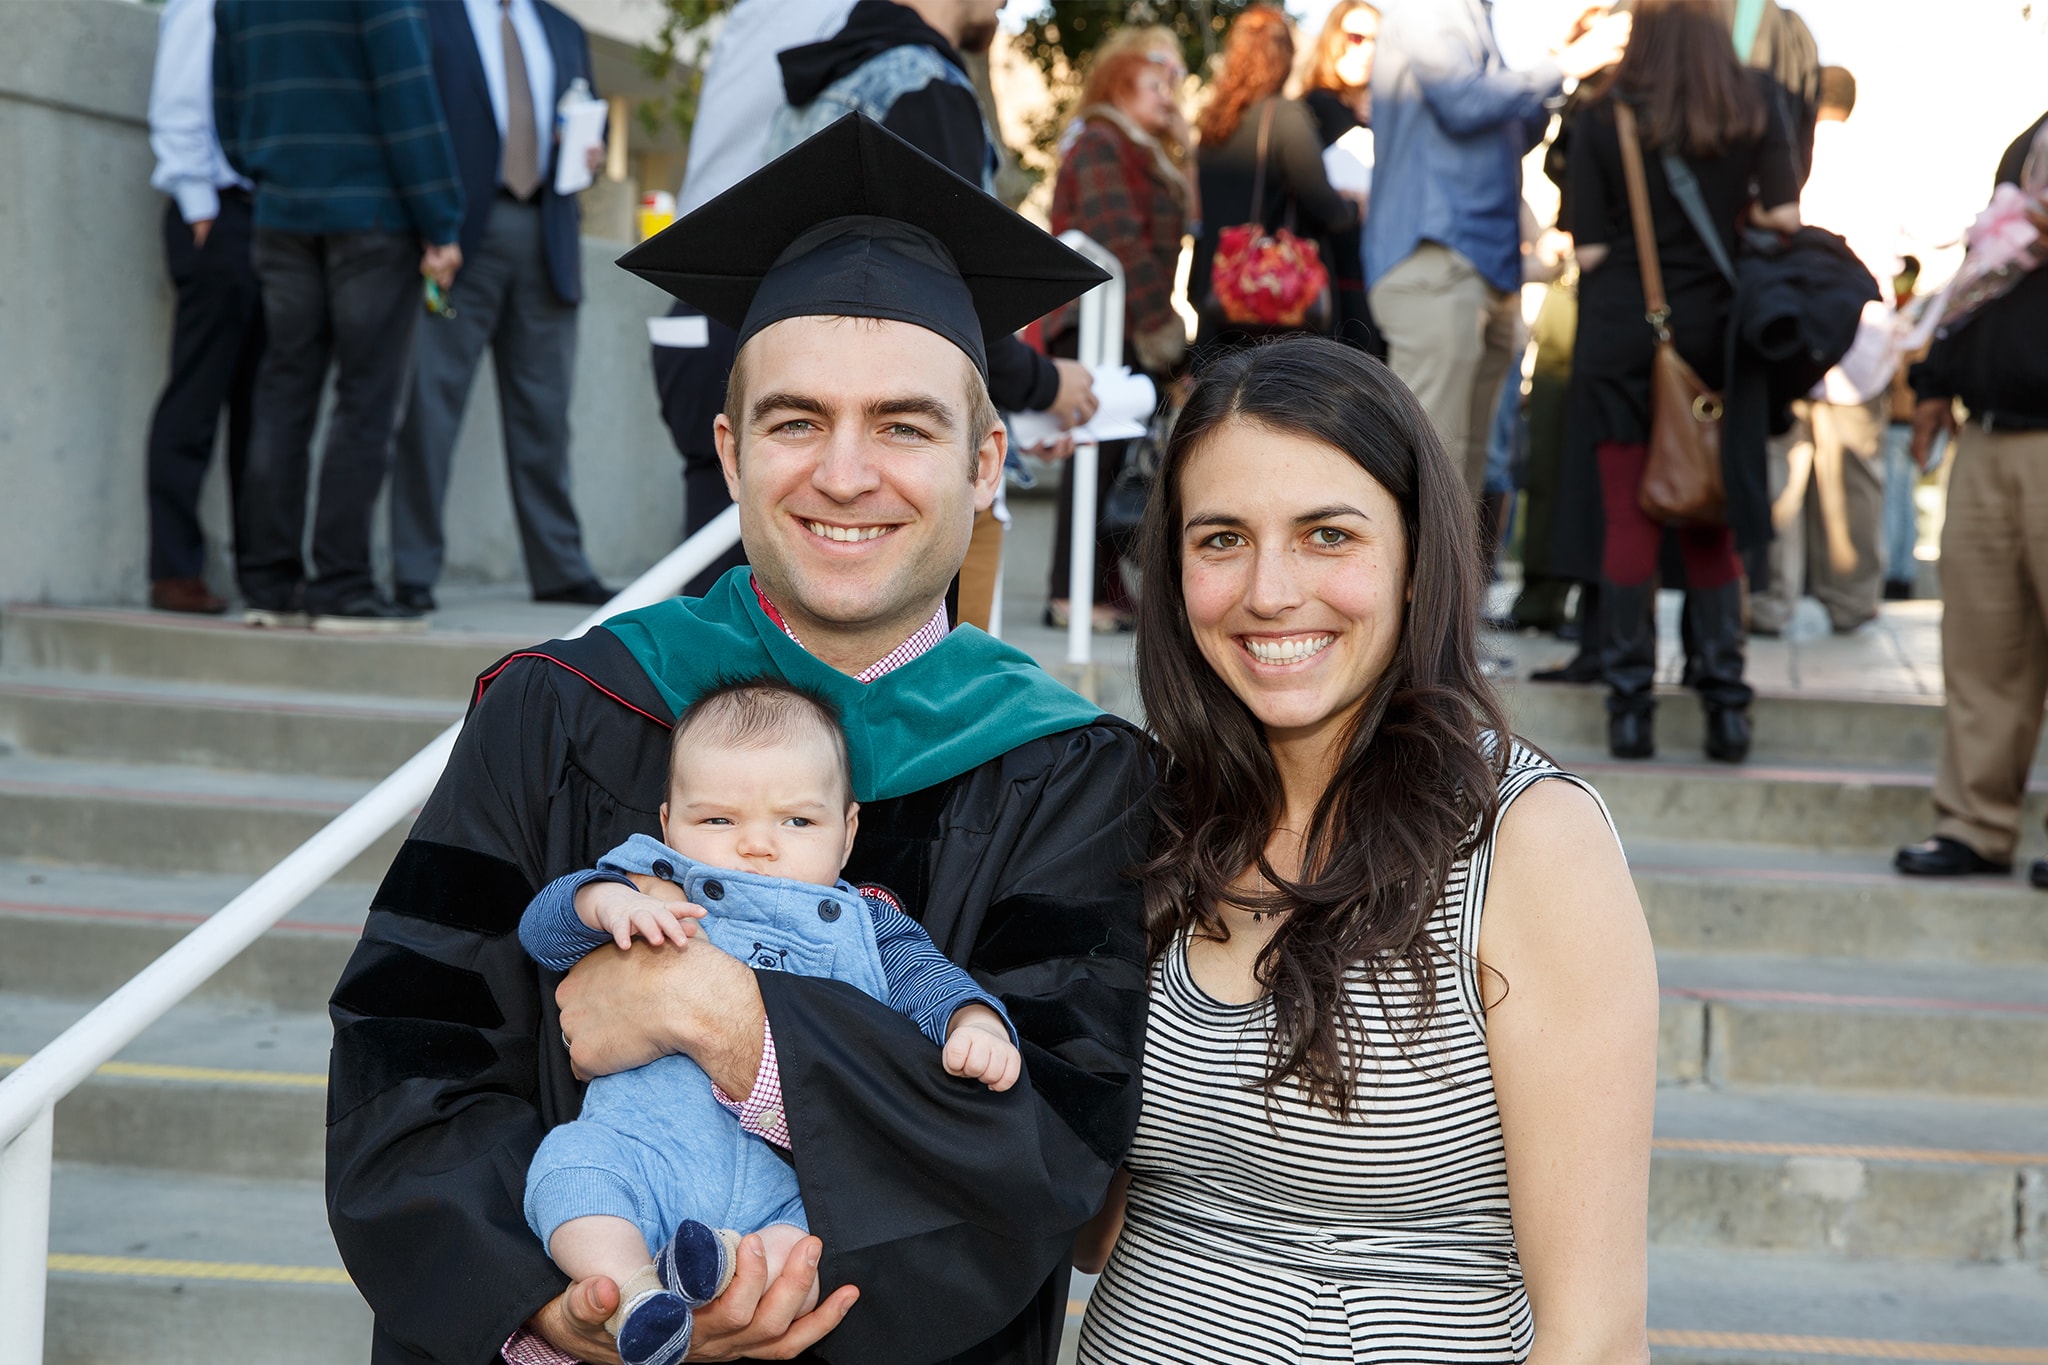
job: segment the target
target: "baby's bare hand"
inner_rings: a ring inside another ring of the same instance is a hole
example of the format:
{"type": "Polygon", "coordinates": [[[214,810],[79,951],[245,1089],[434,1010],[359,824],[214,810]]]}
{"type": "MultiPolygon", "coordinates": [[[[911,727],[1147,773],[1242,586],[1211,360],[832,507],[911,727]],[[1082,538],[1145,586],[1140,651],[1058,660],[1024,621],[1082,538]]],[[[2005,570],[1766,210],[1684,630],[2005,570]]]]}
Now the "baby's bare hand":
{"type": "Polygon", "coordinates": [[[1021,1074],[1021,1054],[1011,1042],[999,1016],[984,1006],[968,1006],[955,1013],[942,1059],[948,1074],[980,1081],[991,1090],[1001,1092],[1013,1086],[1021,1074]]]}
{"type": "Polygon", "coordinates": [[[609,933],[620,948],[628,948],[635,936],[651,944],[671,944],[681,948],[694,930],[686,921],[703,917],[705,910],[681,898],[658,897],[613,882],[594,882],[580,889],[575,898],[575,911],[586,926],[609,933]]]}

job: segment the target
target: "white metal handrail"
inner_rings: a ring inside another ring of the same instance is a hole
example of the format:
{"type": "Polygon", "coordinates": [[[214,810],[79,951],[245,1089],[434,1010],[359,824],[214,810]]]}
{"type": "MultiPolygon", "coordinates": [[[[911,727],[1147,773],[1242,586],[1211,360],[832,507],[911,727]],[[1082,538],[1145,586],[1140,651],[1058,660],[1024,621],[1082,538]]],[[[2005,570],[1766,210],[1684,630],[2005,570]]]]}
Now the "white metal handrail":
{"type": "MultiPolygon", "coordinates": [[[[1067,475],[1072,492],[1069,568],[1069,611],[1067,663],[1084,666],[1091,662],[1099,446],[1093,442],[1076,446],[1067,475]]],[[[1111,277],[1080,299],[1078,326],[1078,360],[1092,370],[1122,363],[1126,278],[1119,259],[1111,251],[1075,229],[1060,234],[1060,240],[1108,272],[1111,277]]]]}
{"type": "MultiPolygon", "coordinates": [[[[4,1079],[0,1079],[0,1326],[0,1365],[41,1365],[44,1331],[54,1105],[424,801],[443,771],[461,726],[458,721],[240,894],[4,1079]]],[[[573,639],[612,616],[672,597],[740,540],[738,508],[730,507],[568,632],[573,639]]]]}

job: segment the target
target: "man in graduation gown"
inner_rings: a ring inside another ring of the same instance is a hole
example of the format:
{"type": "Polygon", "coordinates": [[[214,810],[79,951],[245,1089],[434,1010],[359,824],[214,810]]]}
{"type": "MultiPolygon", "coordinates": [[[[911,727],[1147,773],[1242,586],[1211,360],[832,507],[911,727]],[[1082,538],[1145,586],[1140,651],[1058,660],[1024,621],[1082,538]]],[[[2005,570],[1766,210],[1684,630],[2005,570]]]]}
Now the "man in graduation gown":
{"type": "Polygon", "coordinates": [[[484,675],[450,765],[377,894],[361,942],[334,995],[327,1182],[331,1224],[350,1272],[376,1313],[375,1363],[615,1359],[601,1323],[617,1301],[609,1281],[567,1283],[520,1215],[526,1166],[546,1130],[577,1115],[585,1077],[684,1051],[705,1067],[741,1121],[793,1160],[814,1234],[771,1285],[754,1238],[725,1297],[699,1312],[693,1359],[810,1357],[834,1362],[1051,1362],[1063,1326],[1072,1235],[1095,1211],[1136,1124],[1145,981],[1139,890],[1120,874],[1144,851],[1149,763],[1139,734],[1051,681],[1028,658],[969,627],[946,634],[942,598],[1001,475],[1004,432],[986,398],[986,337],[1003,335],[1098,282],[1094,267],[882,129],[852,115],[622,258],[622,263],[737,329],[742,343],[719,441],[753,569],[734,569],[703,599],[677,599],[509,657],[484,675]],[[939,1052],[904,1018],[842,983],[747,967],[708,945],[595,953],[560,981],[526,960],[513,931],[531,894],[636,832],[654,832],[665,781],[667,726],[695,694],[724,677],[771,672],[824,693],[844,710],[862,814],[848,879],[884,888],[1005,1004],[1021,1035],[1027,1075],[1001,1095],[944,1074],[939,1052]],[[798,1316],[815,1277],[822,1303],[798,1316]]]}

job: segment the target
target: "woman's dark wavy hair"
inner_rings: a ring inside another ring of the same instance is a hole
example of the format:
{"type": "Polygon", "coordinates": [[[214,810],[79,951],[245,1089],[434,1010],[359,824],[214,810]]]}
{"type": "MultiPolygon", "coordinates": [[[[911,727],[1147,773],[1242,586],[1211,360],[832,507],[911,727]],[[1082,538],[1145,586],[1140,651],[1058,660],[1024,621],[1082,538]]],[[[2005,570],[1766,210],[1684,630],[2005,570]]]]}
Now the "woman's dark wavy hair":
{"type": "Polygon", "coordinates": [[[1474,502],[1417,400],[1383,364],[1327,338],[1291,335],[1214,361],[1200,376],[1165,452],[1141,533],[1137,675],[1145,713],[1164,754],[1152,856],[1142,865],[1150,952],[1155,959],[1183,932],[1228,938],[1218,907],[1289,912],[1254,968],[1273,1005],[1274,1027],[1262,1089],[1270,1098],[1291,1081],[1343,1118],[1354,1111],[1365,1058],[1364,1033],[1346,982],[1361,972],[1383,1000],[1406,996],[1407,1009],[1393,1012],[1418,1036],[1435,1015],[1437,950],[1425,929],[1454,866],[1493,819],[1509,730],[1501,703],[1479,669],[1476,631],[1482,592],[1474,502]],[[1307,829],[1299,878],[1286,880],[1267,861],[1264,849],[1284,810],[1280,778],[1259,722],[1201,656],[1188,624],[1182,582],[1182,479],[1189,462],[1225,425],[1238,424],[1315,441],[1344,454],[1386,489],[1401,507],[1411,596],[1394,655],[1355,713],[1337,769],[1307,829]],[[1257,895],[1231,889],[1233,880],[1255,865],[1272,891],[1257,895]]]}

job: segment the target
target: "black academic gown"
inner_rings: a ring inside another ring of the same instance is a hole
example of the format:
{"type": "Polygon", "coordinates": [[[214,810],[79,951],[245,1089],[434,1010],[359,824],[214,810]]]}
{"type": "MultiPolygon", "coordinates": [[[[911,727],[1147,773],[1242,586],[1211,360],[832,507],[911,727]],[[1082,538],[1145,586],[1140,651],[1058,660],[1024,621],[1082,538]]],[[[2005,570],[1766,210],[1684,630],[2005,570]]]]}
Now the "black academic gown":
{"type": "MultiPolygon", "coordinates": [[[[1072,1237],[1098,1206],[1135,1127],[1146,1002],[1139,887],[1117,874],[1144,854],[1149,760],[1140,734],[1105,716],[1092,724],[1044,737],[921,791],[864,805],[848,880],[886,885],[947,953],[1003,1000],[1023,1040],[1025,1078],[1001,1095],[945,1075],[938,1050],[906,1019],[843,983],[771,972],[757,975],[779,1056],[795,1165],[812,1228],[823,1240],[822,1292],[853,1282],[862,1294],[846,1321],[806,1359],[903,1365],[942,1360],[1047,1365],[1064,1325],[1072,1237]]],[[[515,932],[524,905],[551,877],[587,866],[633,832],[655,833],[665,781],[668,707],[623,643],[601,630],[512,656],[485,675],[451,762],[374,900],[361,942],[333,996],[327,1183],[331,1224],[347,1268],[376,1313],[374,1365],[486,1365],[509,1335],[567,1284],[521,1216],[527,1164],[546,1130],[577,1115],[582,1095],[561,1042],[553,975],[526,959],[515,932]]]]}

